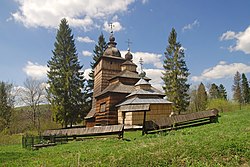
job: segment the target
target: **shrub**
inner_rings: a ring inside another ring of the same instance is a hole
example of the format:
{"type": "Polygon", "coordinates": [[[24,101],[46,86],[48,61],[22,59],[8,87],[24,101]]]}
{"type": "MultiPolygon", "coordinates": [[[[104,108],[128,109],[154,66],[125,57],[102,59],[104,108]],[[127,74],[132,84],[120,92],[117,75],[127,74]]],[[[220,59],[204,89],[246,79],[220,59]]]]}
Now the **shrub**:
{"type": "Polygon", "coordinates": [[[216,108],[221,112],[227,112],[237,110],[239,109],[239,105],[238,103],[226,100],[224,99],[218,98],[216,99],[210,99],[208,102],[208,108],[216,108]]]}

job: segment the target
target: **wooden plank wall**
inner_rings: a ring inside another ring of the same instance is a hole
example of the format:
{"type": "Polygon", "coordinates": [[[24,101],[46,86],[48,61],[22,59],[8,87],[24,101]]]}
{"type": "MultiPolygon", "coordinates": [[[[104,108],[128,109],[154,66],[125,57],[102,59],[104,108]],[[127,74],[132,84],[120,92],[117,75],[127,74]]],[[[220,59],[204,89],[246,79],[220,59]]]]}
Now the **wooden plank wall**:
{"type": "MultiPolygon", "coordinates": [[[[149,110],[146,114],[146,121],[153,120],[157,120],[161,118],[169,118],[169,116],[172,111],[172,105],[170,104],[150,104],[150,112],[149,110]]],[[[143,112],[126,112],[125,125],[142,125],[143,123],[143,112]]],[[[118,115],[118,123],[122,123],[123,120],[121,112],[119,112],[118,115]]]]}

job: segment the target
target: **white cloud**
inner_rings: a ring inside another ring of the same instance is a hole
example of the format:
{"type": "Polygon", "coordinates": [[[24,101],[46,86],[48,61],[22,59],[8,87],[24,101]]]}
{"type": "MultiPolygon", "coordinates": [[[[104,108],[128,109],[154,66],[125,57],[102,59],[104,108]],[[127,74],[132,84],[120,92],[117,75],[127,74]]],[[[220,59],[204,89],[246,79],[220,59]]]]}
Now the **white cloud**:
{"type": "Polygon", "coordinates": [[[94,43],[96,42],[92,39],[88,37],[77,37],[77,39],[76,37],[77,41],[87,43],[94,43]]]}
{"type": "Polygon", "coordinates": [[[250,73],[250,65],[245,64],[241,63],[236,63],[228,64],[224,61],[220,61],[219,64],[218,64],[215,66],[204,70],[200,76],[194,76],[190,79],[195,82],[205,81],[203,80],[209,81],[209,80],[225,78],[233,77],[238,70],[241,73],[250,73]]]}
{"type": "Polygon", "coordinates": [[[92,69],[90,68],[86,69],[84,71],[84,78],[88,80],[89,78],[90,80],[89,73],[90,73],[92,69]]]}
{"type": "Polygon", "coordinates": [[[88,51],[82,51],[83,56],[92,56],[92,53],[88,51]]]}
{"type": "MultiPolygon", "coordinates": [[[[121,22],[116,21],[111,23],[113,24],[113,27],[112,28],[113,32],[117,32],[122,30],[123,28],[121,24],[119,23],[121,22]]],[[[109,32],[111,31],[110,25],[106,20],[103,25],[103,30],[109,32]]]]}
{"type": "MultiPolygon", "coordinates": [[[[139,62],[141,57],[143,60],[143,64],[152,64],[154,67],[159,68],[163,68],[163,65],[161,59],[162,55],[160,54],[153,53],[143,52],[134,52],[136,53],[131,52],[133,56],[133,62],[139,66],[140,64],[139,62]]],[[[127,52],[128,51],[120,51],[122,56],[124,57],[127,52]]]]}
{"type": "Polygon", "coordinates": [[[159,69],[145,69],[144,71],[146,72],[146,76],[150,78],[151,80],[150,82],[152,86],[156,88],[161,91],[163,91],[162,87],[163,85],[164,84],[162,78],[161,80],[163,70],[159,69]]]}
{"type": "Polygon", "coordinates": [[[34,79],[43,79],[47,77],[47,75],[48,67],[45,65],[40,65],[37,63],[35,63],[28,61],[26,66],[23,69],[23,70],[26,74],[28,76],[33,78],[34,79]]]}
{"type": "Polygon", "coordinates": [[[129,11],[128,9],[129,5],[135,2],[135,0],[104,0],[106,1],[100,0],[66,0],[61,1],[55,0],[45,0],[41,1],[23,0],[15,0],[18,4],[18,10],[12,13],[12,19],[23,24],[27,27],[35,27],[56,28],[58,25],[60,20],[64,17],[68,19],[69,23],[72,27],[81,27],[87,30],[96,26],[95,24],[100,20],[103,25],[103,20],[107,20],[111,16],[115,14],[119,14],[124,13],[129,11]]]}
{"type": "Polygon", "coordinates": [[[228,50],[232,52],[233,51],[242,51],[246,54],[250,54],[250,25],[246,30],[242,32],[238,32],[228,31],[225,33],[224,32],[220,38],[221,41],[226,40],[231,40],[235,39],[236,40],[236,44],[228,47],[228,50]]]}
{"type": "Polygon", "coordinates": [[[184,31],[193,29],[194,27],[198,27],[200,24],[198,20],[193,21],[195,22],[185,25],[182,29],[183,33],[184,31]]]}
{"type": "Polygon", "coordinates": [[[224,33],[223,33],[221,37],[220,36],[220,41],[227,40],[235,39],[237,35],[236,34],[236,33],[232,31],[228,31],[224,33]]]}

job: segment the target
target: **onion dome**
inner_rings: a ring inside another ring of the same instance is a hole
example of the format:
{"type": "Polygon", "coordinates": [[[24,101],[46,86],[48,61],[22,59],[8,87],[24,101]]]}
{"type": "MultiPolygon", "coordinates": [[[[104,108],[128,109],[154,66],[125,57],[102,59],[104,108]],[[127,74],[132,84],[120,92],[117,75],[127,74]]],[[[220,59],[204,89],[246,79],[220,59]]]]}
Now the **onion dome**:
{"type": "Polygon", "coordinates": [[[133,56],[130,51],[130,49],[128,49],[128,51],[125,55],[125,59],[131,61],[133,57],[133,56]]]}
{"type": "Polygon", "coordinates": [[[146,72],[145,71],[141,71],[141,73],[139,75],[140,78],[142,78],[146,77],[146,72]]]}
{"type": "Polygon", "coordinates": [[[115,38],[112,33],[111,36],[110,35],[108,46],[106,50],[105,50],[103,55],[106,56],[110,56],[121,57],[121,53],[120,52],[116,47],[117,43],[115,42],[115,38]]]}

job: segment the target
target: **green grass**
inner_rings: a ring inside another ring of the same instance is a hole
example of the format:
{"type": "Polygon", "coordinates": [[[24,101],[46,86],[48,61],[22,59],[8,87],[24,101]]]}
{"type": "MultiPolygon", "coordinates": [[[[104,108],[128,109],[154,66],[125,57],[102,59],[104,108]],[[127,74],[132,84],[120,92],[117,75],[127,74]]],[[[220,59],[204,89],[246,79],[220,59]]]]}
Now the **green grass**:
{"type": "Polygon", "coordinates": [[[222,113],[218,123],[183,129],[166,133],[141,136],[141,132],[125,132],[125,138],[131,141],[114,139],[110,138],[106,139],[99,139],[79,141],[33,151],[22,149],[20,144],[0,144],[0,165],[5,166],[92,166],[233,166],[250,166],[250,110],[246,109],[241,111],[222,113]]]}

